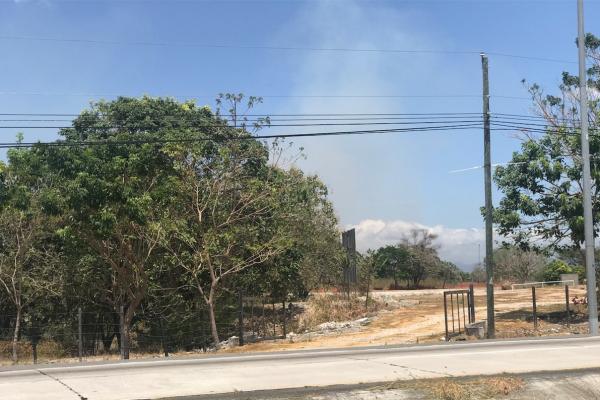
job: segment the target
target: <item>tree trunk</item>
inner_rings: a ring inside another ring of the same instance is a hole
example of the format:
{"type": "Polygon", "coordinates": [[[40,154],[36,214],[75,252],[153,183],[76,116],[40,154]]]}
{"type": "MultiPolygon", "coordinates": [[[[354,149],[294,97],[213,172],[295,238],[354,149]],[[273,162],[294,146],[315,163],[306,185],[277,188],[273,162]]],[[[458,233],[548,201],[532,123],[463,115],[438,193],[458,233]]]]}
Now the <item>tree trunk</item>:
{"type": "Polygon", "coordinates": [[[18,363],[18,341],[20,333],[21,315],[21,311],[22,313],[21,307],[17,307],[17,311],[14,330],[13,336],[12,347],[12,360],[14,364],[18,363]]]}
{"type": "Polygon", "coordinates": [[[123,320],[123,325],[122,330],[123,338],[121,344],[123,347],[123,359],[129,359],[130,351],[130,327],[134,316],[135,310],[131,303],[124,313],[123,320]]]}
{"type": "Polygon", "coordinates": [[[218,348],[220,341],[217,328],[213,301],[211,298],[207,303],[209,314],[209,318],[212,338],[215,346],[216,347],[218,348]]]}

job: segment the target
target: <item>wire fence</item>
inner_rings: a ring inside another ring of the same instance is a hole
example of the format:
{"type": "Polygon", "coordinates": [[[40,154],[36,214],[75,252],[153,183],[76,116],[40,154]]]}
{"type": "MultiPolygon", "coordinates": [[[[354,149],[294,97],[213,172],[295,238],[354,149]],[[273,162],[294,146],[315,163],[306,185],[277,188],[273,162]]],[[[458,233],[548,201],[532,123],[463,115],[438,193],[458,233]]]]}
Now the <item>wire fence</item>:
{"type": "Polygon", "coordinates": [[[290,302],[264,297],[244,297],[240,295],[237,302],[221,306],[215,310],[215,328],[220,342],[216,344],[208,309],[202,308],[186,313],[155,313],[142,308],[136,312],[128,327],[124,321],[124,310],[97,310],[89,311],[84,308],[78,308],[66,313],[54,313],[43,318],[33,318],[27,314],[21,318],[15,342],[15,327],[17,319],[15,314],[0,314],[0,364],[14,361],[13,350],[20,362],[36,362],[66,359],[82,360],[88,358],[127,358],[138,355],[159,354],[166,356],[175,352],[209,352],[221,347],[230,347],[267,340],[284,338],[294,324],[293,319],[299,312],[299,308],[290,302]]]}

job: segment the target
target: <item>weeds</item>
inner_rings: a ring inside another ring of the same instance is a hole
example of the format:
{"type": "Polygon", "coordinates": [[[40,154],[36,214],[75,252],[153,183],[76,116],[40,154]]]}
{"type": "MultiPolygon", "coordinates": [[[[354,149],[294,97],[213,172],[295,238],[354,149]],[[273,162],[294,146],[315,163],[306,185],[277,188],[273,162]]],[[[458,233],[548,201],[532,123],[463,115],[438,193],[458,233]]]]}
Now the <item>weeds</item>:
{"type": "Polygon", "coordinates": [[[399,381],[387,386],[385,389],[408,389],[415,390],[426,393],[428,399],[443,400],[467,400],[494,399],[500,397],[507,396],[520,390],[524,387],[524,382],[522,378],[507,376],[491,377],[446,379],[431,379],[416,381],[399,381]]]}
{"type": "Polygon", "coordinates": [[[481,378],[466,380],[454,380],[446,379],[439,381],[425,383],[424,389],[430,393],[435,399],[444,400],[460,400],[491,399],[500,396],[506,396],[523,388],[524,384],[522,378],[508,377],[493,377],[491,378],[481,378]]]}
{"type": "MultiPolygon", "coordinates": [[[[310,296],[305,306],[304,312],[299,315],[298,320],[298,326],[300,330],[312,329],[322,323],[327,322],[339,322],[357,319],[363,317],[367,314],[365,308],[365,298],[354,295],[351,295],[349,299],[344,295],[340,294],[315,294],[310,296]]],[[[369,312],[375,312],[383,308],[384,304],[374,299],[369,299],[369,312]]]]}

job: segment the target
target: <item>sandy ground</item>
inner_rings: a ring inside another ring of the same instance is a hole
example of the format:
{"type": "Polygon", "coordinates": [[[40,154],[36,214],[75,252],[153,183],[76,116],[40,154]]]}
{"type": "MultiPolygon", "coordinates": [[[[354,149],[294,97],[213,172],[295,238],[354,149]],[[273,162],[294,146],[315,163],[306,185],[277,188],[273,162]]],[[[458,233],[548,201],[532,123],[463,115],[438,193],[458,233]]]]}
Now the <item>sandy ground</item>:
{"type": "MultiPolygon", "coordinates": [[[[234,348],[223,351],[232,352],[271,351],[291,349],[321,348],[418,343],[441,341],[444,335],[443,290],[388,291],[379,291],[374,293],[375,297],[384,302],[391,299],[412,300],[414,305],[379,312],[374,321],[357,332],[338,332],[301,341],[280,340],[249,344],[240,348],[234,348]]],[[[497,289],[495,295],[498,337],[509,337],[579,333],[584,333],[585,323],[573,324],[568,332],[562,325],[540,321],[538,325],[538,332],[534,331],[532,321],[523,320],[529,316],[532,305],[530,289],[509,290],[505,291],[497,289]]],[[[536,288],[538,314],[551,310],[565,310],[565,295],[563,287],[536,288]]],[[[485,289],[477,288],[475,292],[476,320],[485,319],[486,313],[486,302],[485,289]]],[[[570,289],[570,296],[585,296],[585,286],[570,289]]]]}
{"type": "MultiPolygon", "coordinates": [[[[378,312],[371,323],[353,331],[340,330],[324,334],[304,335],[304,339],[281,339],[249,344],[219,351],[231,353],[343,347],[378,345],[408,344],[444,341],[443,289],[424,290],[377,291],[372,294],[375,298],[391,306],[386,309],[378,312]]],[[[587,325],[580,315],[568,330],[565,325],[544,321],[539,322],[538,329],[534,331],[531,319],[531,289],[505,290],[496,289],[495,294],[497,337],[514,337],[564,335],[571,333],[587,333],[587,325]]],[[[537,303],[538,313],[542,314],[546,311],[565,311],[565,293],[562,287],[537,288],[537,303]]],[[[484,288],[475,288],[476,320],[486,319],[486,294],[484,288]]],[[[92,357],[86,357],[86,361],[118,360],[117,353],[92,357]]],[[[131,359],[163,358],[162,354],[143,354],[131,353],[131,359]]],[[[570,296],[585,296],[585,286],[570,288],[570,296]]],[[[204,353],[186,352],[170,355],[174,357],[196,357],[204,353]]],[[[39,360],[44,363],[67,362],[78,362],[77,358],[63,359],[57,360],[39,360]]],[[[0,359],[0,365],[11,365],[10,359],[0,359]]],[[[23,360],[24,364],[32,360],[23,360]]]]}

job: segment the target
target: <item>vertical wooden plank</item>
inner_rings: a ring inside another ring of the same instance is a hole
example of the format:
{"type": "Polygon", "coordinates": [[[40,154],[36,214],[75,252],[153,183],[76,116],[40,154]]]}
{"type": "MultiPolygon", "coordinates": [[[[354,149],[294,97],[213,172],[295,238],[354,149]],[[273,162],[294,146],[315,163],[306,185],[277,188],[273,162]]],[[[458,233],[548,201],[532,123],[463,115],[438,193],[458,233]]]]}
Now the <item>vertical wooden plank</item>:
{"type": "Polygon", "coordinates": [[[446,342],[447,341],[449,340],[448,323],[447,303],[447,294],[445,291],[443,295],[444,311],[445,331],[446,342]]]}

